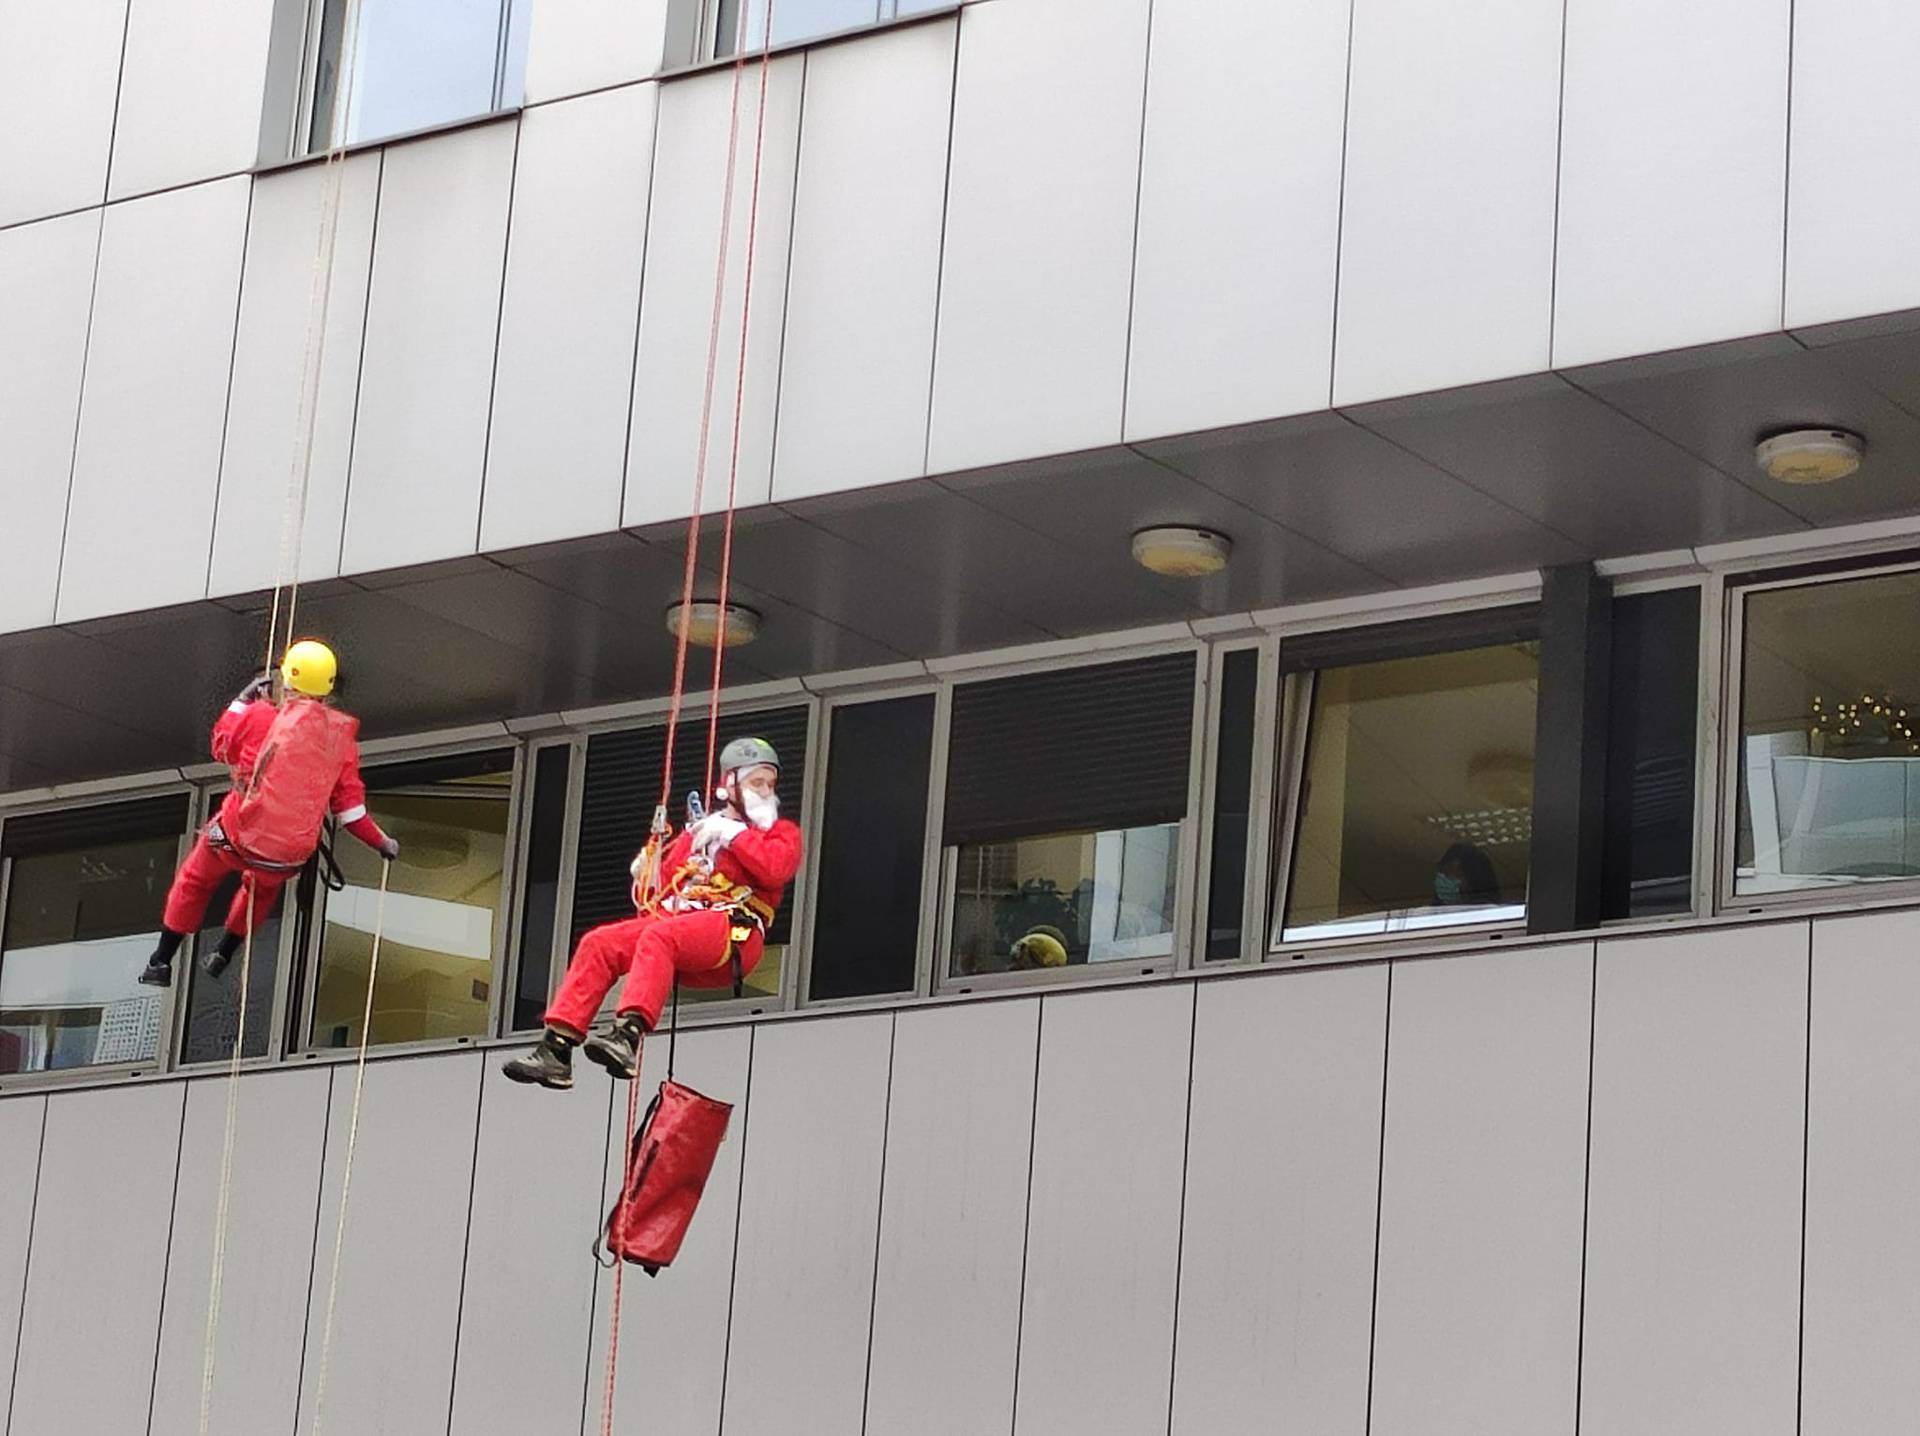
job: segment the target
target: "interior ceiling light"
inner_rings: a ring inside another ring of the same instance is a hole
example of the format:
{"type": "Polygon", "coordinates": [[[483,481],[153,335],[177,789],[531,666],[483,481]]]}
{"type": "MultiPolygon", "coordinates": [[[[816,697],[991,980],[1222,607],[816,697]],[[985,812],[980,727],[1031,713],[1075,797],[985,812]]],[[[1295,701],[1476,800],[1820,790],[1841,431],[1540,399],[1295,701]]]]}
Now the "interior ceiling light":
{"type": "Polygon", "coordinates": [[[1163,576],[1193,578],[1215,574],[1227,567],[1233,543],[1226,535],[1207,529],[1184,526],[1157,526],[1140,530],[1132,536],[1131,549],[1134,559],[1149,571],[1163,576]]]}
{"type": "Polygon", "coordinates": [[[719,603],[708,600],[697,600],[687,604],[674,603],[665,614],[666,629],[677,639],[684,634],[691,645],[707,648],[719,646],[739,647],[751,642],[757,637],[761,616],[752,609],[736,604],[726,604],[724,611],[719,603]]]}
{"type": "Polygon", "coordinates": [[[1776,434],[1761,441],[1756,448],[1755,457],[1762,470],[1775,480],[1793,484],[1816,484],[1832,482],[1853,474],[1860,466],[1865,445],[1860,435],[1839,429],[1799,429],[1776,434]]]}

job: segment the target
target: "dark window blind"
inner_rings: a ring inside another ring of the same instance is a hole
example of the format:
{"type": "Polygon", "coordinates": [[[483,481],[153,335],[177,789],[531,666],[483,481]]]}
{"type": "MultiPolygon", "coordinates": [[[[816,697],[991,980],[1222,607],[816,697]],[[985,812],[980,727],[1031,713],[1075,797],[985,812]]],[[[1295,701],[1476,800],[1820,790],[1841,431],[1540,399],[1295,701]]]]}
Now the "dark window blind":
{"type": "MultiPolygon", "coordinates": [[[[594,734],[588,741],[571,929],[573,941],[595,924],[632,916],[629,865],[646,840],[659,796],[665,752],[665,725],[594,734]]],[[[808,709],[800,706],[720,718],[719,747],[735,738],[757,736],[770,741],[783,762],[778,792],[783,816],[798,819],[805,778],[808,709]]],[[[668,816],[676,831],[684,824],[686,793],[703,787],[707,752],[706,714],[689,706],[676,736],[668,816]]],[[[776,944],[788,942],[791,904],[783,903],[768,940],[776,944]]]]}
{"type": "Polygon", "coordinates": [[[1192,652],[968,684],[955,690],[952,709],[943,842],[950,846],[1050,833],[1109,831],[1179,820],[1186,815],[1195,672],[1192,652]]]}
{"type": "Polygon", "coordinates": [[[180,793],[146,799],[102,804],[9,818],[0,823],[0,857],[24,857],[181,834],[187,825],[188,795],[180,793]]]}

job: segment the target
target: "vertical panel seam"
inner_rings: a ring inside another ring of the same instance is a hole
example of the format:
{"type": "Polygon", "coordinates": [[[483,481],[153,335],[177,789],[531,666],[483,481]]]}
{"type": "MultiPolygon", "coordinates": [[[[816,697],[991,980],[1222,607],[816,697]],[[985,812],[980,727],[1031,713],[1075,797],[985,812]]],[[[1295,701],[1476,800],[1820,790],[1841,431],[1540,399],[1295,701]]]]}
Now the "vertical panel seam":
{"type": "Polygon", "coordinates": [[[31,1268],[34,1229],[37,1223],[37,1200],[44,1168],[44,1152],[50,1098],[41,1096],[41,1121],[37,1147],[34,1182],[29,1211],[18,1308],[19,1313],[11,1362],[4,1429],[0,1436],[11,1436],[12,1418],[16,1405],[20,1350],[26,1322],[27,1295],[31,1268]]]}
{"type": "Polygon", "coordinates": [[[1570,0],[1562,0],[1562,13],[1559,64],[1554,197],[1550,254],[1548,327],[1548,368],[1552,369],[1557,338],[1557,290],[1563,174],[1568,40],[1570,0]]]}
{"type": "Polygon", "coordinates": [[[1803,1430],[1805,1383],[1808,1202],[1810,1186],[1811,1068],[1811,1054],[1815,959],[1815,924],[1809,920],[1807,924],[1807,976],[1805,993],[1806,1023],[1803,1053],[1802,1170],[1796,1370],[1795,1435],[1803,1430]]]}
{"type": "Polygon", "coordinates": [[[99,207],[86,325],[83,337],[79,391],[76,396],[75,410],[69,456],[68,483],[63,511],[62,530],[55,577],[51,621],[58,622],[71,526],[72,499],[77,479],[77,463],[91,359],[91,342],[98,302],[98,286],[105,239],[105,222],[107,206],[99,207]]]}
{"type": "Polygon", "coordinates": [[[1139,272],[1139,243],[1144,189],[1145,153],[1152,79],[1152,56],[1154,25],[1154,0],[1146,0],[1146,28],[1142,72],[1142,94],[1136,149],[1136,180],[1129,266],[1129,285],[1126,332],[1123,347],[1119,440],[1126,443],[1131,393],[1131,365],[1139,272]]]}
{"type": "Polygon", "coordinates": [[[1349,18],[1343,98],[1343,121],[1337,205],[1332,305],[1329,339],[1328,407],[1334,407],[1337,387],[1339,342],[1338,333],[1343,270],[1345,206],[1351,135],[1351,106],[1354,48],[1357,10],[1361,0],[1349,0],[1349,18]]]}
{"type": "MultiPolygon", "coordinates": [[[[596,1351],[599,1347],[596,1338],[599,1298],[602,1281],[602,1271],[596,1254],[596,1267],[589,1295],[586,1350],[583,1359],[580,1413],[577,1428],[584,1436],[590,1405],[596,1351]]],[[[607,1198],[607,1184],[611,1163],[614,1096],[618,1084],[609,1082],[607,1086],[606,1111],[602,1125],[602,1168],[600,1184],[601,1200],[604,1205],[607,1198]]],[[[621,1151],[625,1156],[626,1138],[623,1122],[621,1151]]]]}
{"type": "Polygon", "coordinates": [[[106,204],[111,193],[111,178],[117,143],[117,128],[125,81],[125,66],[133,5],[137,0],[126,0],[123,10],[123,32],[116,72],[116,82],[113,113],[110,121],[109,140],[101,194],[101,204],[106,204]]]}
{"type": "Polygon", "coordinates": [[[1381,1109],[1376,1177],[1376,1202],[1371,1304],[1370,1309],[1368,1374],[1367,1380],[1365,1432],[1370,1436],[1372,1428],[1374,1381],[1379,1305],[1381,1235],[1384,1200],[1384,1175],[1392,1025],[1391,1016],[1393,978],[1399,962],[1390,960],[1386,965],[1386,985],[1384,1006],[1381,1093],[1381,1109]]]}
{"type": "Polygon", "coordinates": [[[479,485],[476,504],[473,552],[481,552],[485,519],[486,483],[491,460],[491,441],[493,417],[497,399],[501,341],[511,254],[511,232],[517,197],[518,159],[524,128],[523,118],[516,118],[514,125],[514,145],[510,165],[500,267],[500,283],[496,297],[495,327],[490,367],[488,403],[484,422],[479,485]]]}
{"type": "Polygon", "coordinates": [[[251,212],[257,183],[249,176],[246,219],[243,224],[240,264],[234,307],[234,320],[229,339],[229,366],[223,406],[220,445],[215,467],[215,482],[207,545],[207,571],[202,590],[203,596],[212,594],[220,505],[224,483],[226,454],[232,416],[234,379],[237,369],[239,328],[244,299],[252,235],[251,212]]]}
{"type": "Polygon", "coordinates": [[[1784,330],[1787,326],[1791,244],[1791,173],[1792,169],[1794,80],[1797,31],[1797,0],[1788,0],[1788,23],[1781,210],[1782,240],[1780,312],[1780,327],[1784,330]]]}
{"type": "Polygon", "coordinates": [[[482,1055],[478,1065],[478,1079],[473,1130],[474,1136],[468,1186],[468,1210],[463,1241],[461,1271],[456,1304],[449,1378],[447,1418],[447,1432],[452,1433],[458,1382],[458,1364],[464,1317],[464,1300],[471,1254],[474,1204],[481,1130],[486,1086],[486,1059],[482,1055]]]}
{"type": "Polygon", "coordinates": [[[1589,1061],[1587,1079],[1587,1105],[1583,1181],[1579,1308],[1577,1325],[1573,1436],[1580,1436],[1584,1382],[1584,1348],[1591,1197],[1594,1075],[1597,1044],[1597,1001],[1599,942],[1591,943],[1590,953],[1589,1061]]]}
{"type": "Polygon", "coordinates": [[[295,1404],[293,1430],[298,1433],[304,1393],[304,1375],[311,1336],[314,1279],[317,1267],[326,1184],[326,1174],[331,1146],[331,1107],[336,1077],[341,1067],[337,1064],[328,1068],[327,1093],[321,1128],[321,1156],[315,1190],[313,1227],[310,1251],[308,1288],[294,1391],[295,1404]]]}
{"type": "MultiPolygon", "coordinates": [[[[346,549],[349,532],[352,484],[358,440],[358,419],[364,387],[364,367],[370,329],[371,305],[376,280],[378,228],[386,197],[384,167],[388,151],[383,147],[379,152],[367,249],[367,275],[362,301],[362,312],[354,381],[354,389],[340,504],[340,526],[335,571],[339,575],[346,571],[346,549]]],[[[343,187],[347,177],[343,168],[340,179],[343,187]]],[[[316,380],[316,393],[323,375],[316,380]]]]}
{"type": "Polygon", "coordinates": [[[726,1397],[729,1384],[732,1333],[735,1302],[737,1295],[738,1258],[743,1212],[744,1189],[747,1165],[751,1092],[758,1024],[748,1027],[749,1041],[746,1078],[741,1106],[745,1109],[741,1125],[741,1156],[734,1210],[734,1229],[729,1274],[728,1308],[723,1343],[720,1402],[716,1425],[716,1432],[724,1433],[726,1397]]]}
{"type": "Polygon", "coordinates": [[[1184,1252],[1185,1221],[1190,1178],[1190,1160],[1194,1081],[1197,1041],[1198,983],[1188,983],[1190,1002],[1189,1057],[1186,1085],[1185,1121],[1183,1135],[1180,1202],[1176,1230],[1176,1256],[1174,1274],[1174,1306],[1170,1336],[1167,1429],[1170,1436],[1174,1429],[1177,1381],[1179,1322],[1181,1304],[1184,1252]]]}
{"type": "Polygon", "coordinates": [[[862,1436],[866,1432],[870,1400],[873,1346],[877,1308],[877,1293],[881,1244],[884,1226],[886,1175],[891,1125],[891,1094],[897,1043],[898,1009],[890,1013],[888,1070],[883,1107],[882,1143],[879,1180],[875,1212],[874,1257],[869,1300],[869,1316],[860,1426],[862,1436]]]}
{"type": "Polygon", "coordinates": [[[953,19],[953,55],[949,93],[949,119],[933,301],[933,319],[929,349],[926,421],[921,476],[931,471],[931,449],[936,398],[941,316],[943,305],[945,270],[957,124],[959,67],[963,33],[967,12],[963,9],[953,19]]]}
{"type": "Polygon", "coordinates": [[[1026,1311],[1026,1283],[1030,1250],[1033,1180],[1037,1142],[1038,1109],[1041,1089],[1044,1017],[1051,998],[1043,994],[1036,1013],[1033,1095],[1030,1115],[1028,1163],[1019,1284],[1019,1303],[1014,1344],[1015,1357],[1010,1408],[1010,1433],[1018,1431],[1018,1400],[1020,1373],[1024,1362],[1024,1322],[1026,1311]]]}
{"type": "Polygon", "coordinates": [[[802,51],[800,58],[801,71],[792,156],[792,175],[789,186],[789,207],[786,250],[783,267],[782,303],[779,340],[776,347],[766,472],[768,481],[767,502],[772,502],[777,464],[780,415],[784,390],[784,373],[792,288],[793,252],[800,198],[801,162],[804,144],[806,99],[811,79],[811,51],[802,51]]]}
{"type": "Polygon", "coordinates": [[[622,435],[620,487],[613,527],[617,529],[624,524],[628,485],[632,467],[633,423],[638,378],[637,367],[647,286],[646,279],[651,237],[652,209],[659,167],[660,99],[662,86],[654,82],[651,87],[653,115],[648,142],[648,166],[647,191],[643,206],[631,356],[628,374],[628,405],[622,435]]]}
{"type": "Polygon", "coordinates": [[[174,1231],[178,1221],[179,1182],[184,1141],[187,1095],[192,1083],[182,1082],[176,1136],[176,1150],[167,1235],[160,1270],[160,1294],[154,1329],[153,1348],[150,1370],[146,1430],[151,1433],[157,1389],[158,1372],[174,1231]]]}

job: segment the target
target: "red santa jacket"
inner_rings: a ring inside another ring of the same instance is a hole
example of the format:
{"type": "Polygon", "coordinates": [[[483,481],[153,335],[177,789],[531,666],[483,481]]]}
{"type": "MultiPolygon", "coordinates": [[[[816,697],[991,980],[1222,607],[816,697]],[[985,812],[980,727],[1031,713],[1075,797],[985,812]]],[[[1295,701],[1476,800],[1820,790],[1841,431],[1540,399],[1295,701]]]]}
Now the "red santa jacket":
{"type": "MultiPolygon", "coordinates": [[[[230,822],[240,803],[239,790],[252,772],[262,746],[279,711],[276,705],[261,698],[250,702],[233,701],[222,714],[212,729],[210,745],[212,758],[229,766],[235,784],[222,803],[221,817],[230,822]]],[[[377,850],[385,835],[367,811],[365,785],[359,769],[357,744],[349,743],[347,761],[329,799],[329,809],[337,821],[364,844],[377,850]]]]}
{"type": "MultiPolygon", "coordinates": [[[[798,871],[804,854],[801,830],[791,819],[779,818],[765,831],[749,825],[720,850],[713,869],[731,883],[748,885],[758,901],[777,911],[785,890],[798,871]]],[[[662,860],[661,873],[665,881],[672,884],[688,865],[691,857],[691,834],[684,829],[670,844],[662,860]]],[[[676,886],[686,886],[685,878],[676,886]]]]}

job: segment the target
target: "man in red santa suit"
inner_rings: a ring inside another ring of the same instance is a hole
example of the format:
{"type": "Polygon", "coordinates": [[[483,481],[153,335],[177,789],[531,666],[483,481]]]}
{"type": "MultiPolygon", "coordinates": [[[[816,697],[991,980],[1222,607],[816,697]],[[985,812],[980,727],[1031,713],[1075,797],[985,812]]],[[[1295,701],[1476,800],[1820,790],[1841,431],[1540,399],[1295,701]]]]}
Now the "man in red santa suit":
{"type": "Polygon", "coordinates": [[[597,926],[582,936],[561,985],[545,1015],[545,1033],[533,1050],[504,1064],[509,1079],[563,1090],[572,1086],[571,1054],[576,1046],[616,1078],[631,1079],[638,1072],[643,1035],[656,1027],[676,979],[692,987],[740,987],[762,957],[766,934],[785,889],[802,863],[802,837],[796,823],[780,817],[776,791],[780,768],[777,754],[764,739],[747,738],[728,743],[719,756],[719,808],[694,822],[668,846],[660,867],[665,880],[657,900],[643,904],[641,877],[647,854],[633,862],[637,916],[597,926]],[[626,977],[611,1032],[587,1036],[595,1015],[621,974],[626,977]]]}

